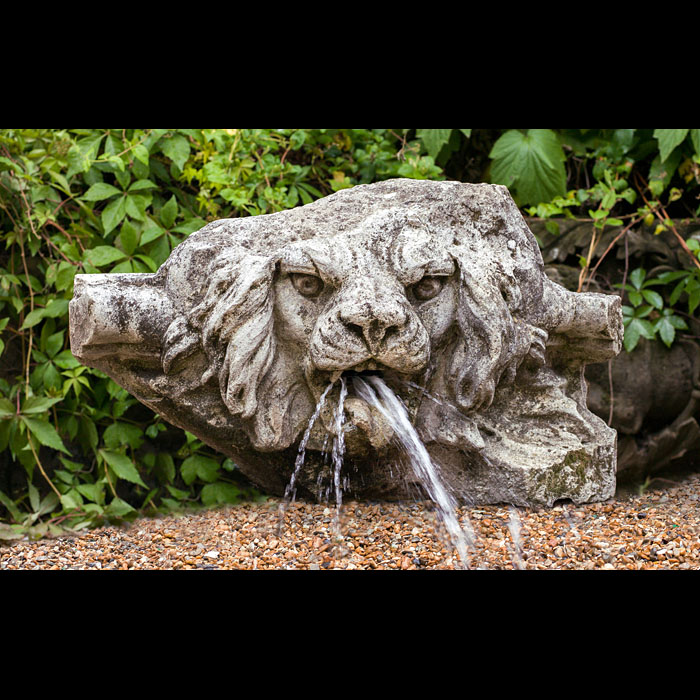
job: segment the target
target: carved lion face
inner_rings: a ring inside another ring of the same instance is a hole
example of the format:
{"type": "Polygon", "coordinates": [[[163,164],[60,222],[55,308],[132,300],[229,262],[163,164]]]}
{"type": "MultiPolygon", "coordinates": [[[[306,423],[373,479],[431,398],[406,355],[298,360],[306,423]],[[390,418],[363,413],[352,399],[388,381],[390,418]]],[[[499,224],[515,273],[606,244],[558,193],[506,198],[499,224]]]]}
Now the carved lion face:
{"type": "MultiPolygon", "coordinates": [[[[178,355],[189,353],[195,336],[210,360],[203,381],[218,380],[222,398],[230,412],[246,420],[251,441],[260,450],[279,450],[298,440],[324,391],[340,378],[370,372],[392,380],[394,390],[407,401],[413,384],[449,400],[465,417],[457,438],[452,419],[449,439],[467,448],[479,448],[478,434],[466,416],[491,402],[497,383],[505,372],[513,373],[533,343],[532,326],[514,321],[511,311],[519,306],[520,294],[516,279],[496,264],[490,266],[486,249],[477,257],[468,246],[459,245],[450,232],[433,232],[427,223],[392,209],[366,218],[361,225],[346,232],[293,241],[267,257],[229,248],[209,264],[209,283],[203,300],[190,311],[186,323],[173,324],[167,335],[163,359],[166,370],[178,355]]],[[[361,398],[352,394],[352,382],[345,406],[350,451],[384,447],[391,439],[391,431],[361,398]]],[[[413,413],[436,440],[440,438],[440,421],[435,421],[436,401],[413,413]]],[[[333,433],[337,389],[332,390],[320,419],[328,432],[333,433]]]]}
{"type": "Polygon", "coordinates": [[[317,399],[329,380],[335,380],[343,372],[392,370],[400,374],[415,375],[427,368],[431,355],[431,348],[437,346],[454,321],[458,294],[455,280],[456,264],[450,253],[421,231],[386,231],[379,235],[361,232],[331,239],[319,239],[286,248],[279,258],[279,273],[275,281],[275,316],[279,338],[295,344],[305,355],[305,373],[317,399]]]}

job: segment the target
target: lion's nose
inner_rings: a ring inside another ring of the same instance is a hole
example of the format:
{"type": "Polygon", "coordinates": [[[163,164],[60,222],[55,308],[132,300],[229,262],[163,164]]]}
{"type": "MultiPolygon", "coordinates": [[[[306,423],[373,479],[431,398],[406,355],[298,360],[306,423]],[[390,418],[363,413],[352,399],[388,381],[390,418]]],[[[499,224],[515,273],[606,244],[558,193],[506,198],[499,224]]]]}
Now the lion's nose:
{"type": "Polygon", "coordinates": [[[371,353],[377,355],[381,346],[390,336],[399,331],[406,321],[406,312],[397,304],[373,304],[368,301],[362,304],[349,305],[339,310],[339,318],[349,330],[364,338],[371,353]]]}

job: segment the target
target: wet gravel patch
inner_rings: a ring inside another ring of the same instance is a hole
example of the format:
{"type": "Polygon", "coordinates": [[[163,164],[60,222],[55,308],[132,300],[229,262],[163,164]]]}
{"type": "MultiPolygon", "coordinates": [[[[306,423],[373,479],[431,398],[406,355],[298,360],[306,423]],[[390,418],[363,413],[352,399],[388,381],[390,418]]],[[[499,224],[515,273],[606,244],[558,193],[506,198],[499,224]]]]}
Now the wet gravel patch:
{"type": "MultiPolygon", "coordinates": [[[[461,568],[430,503],[344,503],[339,513],[334,504],[291,503],[280,520],[279,499],[264,502],[164,517],[139,519],[128,525],[104,527],[77,535],[48,538],[33,542],[20,540],[0,545],[0,570],[137,570],[272,570],[289,569],[334,570],[445,570],[461,568]]],[[[603,570],[700,569],[700,474],[689,474],[642,493],[619,491],[616,498],[603,503],[576,506],[570,502],[539,510],[501,506],[460,507],[459,521],[472,524],[476,543],[470,554],[470,569],[599,569],[603,570]]]]}

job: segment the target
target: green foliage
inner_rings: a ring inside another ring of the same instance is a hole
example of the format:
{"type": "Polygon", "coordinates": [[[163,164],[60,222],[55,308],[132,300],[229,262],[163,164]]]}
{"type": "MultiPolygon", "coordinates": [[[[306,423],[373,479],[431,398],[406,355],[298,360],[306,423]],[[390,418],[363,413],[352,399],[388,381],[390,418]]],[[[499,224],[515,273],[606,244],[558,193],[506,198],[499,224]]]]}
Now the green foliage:
{"type": "MultiPolygon", "coordinates": [[[[589,251],[580,258],[583,281],[601,239],[611,227],[656,224],[655,233],[674,231],[670,216],[700,214],[700,129],[173,129],[0,129],[0,540],[79,528],[197,505],[212,506],[258,496],[238,473],[234,463],[213,453],[192,435],[169,426],[102,373],[79,364],[69,351],[68,308],[76,273],[155,272],[177,244],[212,219],[267,214],[301,205],[350,186],[396,177],[483,181],[505,184],[528,214],[545,219],[551,232],[563,217],[594,222],[589,251]]],[[[688,267],[647,278],[641,263],[625,282],[625,348],[634,349],[640,337],[656,338],[670,346],[700,305],[700,271],[695,240],[688,240],[688,267]]]]}
{"type": "Polygon", "coordinates": [[[444,160],[454,152],[459,141],[458,132],[461,132],[467,140],[471,135],[472,129],[417,129],[416,135],[420,143],[434,161],[438,161],[440,157],[444,160]]]}
{"type": "Polygon", "coordinates": [[[505,185],[510,188],[516,201],[522,205],[549,201],[555,197],[564,195],[566,191],[566,172],[564,167],[565,155],[557,135],[551,129],[536,129],[520,130],[512,129],[505,132],[494,145],[490,155],[493,160],[491,171],[492,182],[505,185]]]}
{"type": "Polygon", "coordinates": [[[215,218],[264,214],[303,204],[346,187],[390,177],[441,177],[441,170],[414,144],[406,144],[406,130],[280,129],[276,130],[0,129],[0,460],[0,538],[12,538],[25,531],[38,536],[61,527],[75,529],[188,506],[234,503],[243,498],[259,497],[239,475],[233,462],[213,453],[192,436],[167,425],[102,373],[79,364],[69,351],[68,308],[76,273],[155,272],[183,238],[215,218]]]}
{"type": "Polygon", "coordinates": [[[637,345],[641,336],[652,341],[658,337],[668,348],[673,343],[677,329],[688,330],[687,322],[670,308],[664,308],[664,300],[660,293],[649,288],[666,284],[679,278],[677,273],[665,273],[656,278],[646,279],[646,271],[642,268],[636,268],[629,276],[630,283],[614,285],[618,288],[626,290],[631,306],[623,305],[623,321],[625,328],[624,345],[627,352],[631,352],[637,345]]]}

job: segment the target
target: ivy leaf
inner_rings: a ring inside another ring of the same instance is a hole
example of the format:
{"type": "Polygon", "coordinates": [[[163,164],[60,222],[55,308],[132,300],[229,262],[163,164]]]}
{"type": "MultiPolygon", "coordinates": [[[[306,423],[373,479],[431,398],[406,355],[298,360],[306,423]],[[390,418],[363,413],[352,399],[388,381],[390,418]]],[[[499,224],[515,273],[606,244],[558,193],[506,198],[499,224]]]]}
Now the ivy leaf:
{"type": "Polygon", "coordinates": [[[654,336],[653,328],[649,322],[641,319],[631,319],[625,328],[623,343],[627,352],[630,352],[637,346],[640,336],[651,340],[654,336]]]}
{"type": "Polygon", "coordinates": [[[641,293],[646,301],[654,307],[660,311],[663,307],[663,299],[658,293],[648,289],[644,289],[641,293]]]}
{"type": "Polygon", "coordinates": [[[136,512],[132,506],[122,499],[115,497],[105,509],[105,514],[112,517],[121,518],[125,516],[136,512]]]}
{"type": "Polygon", "coordinates": [[[45,317],[54,318],[63,316],[68,311],[69,301],[65,299],[51,299],[46,307],[32,310],[26,317],[20,329],[23,330],[34,326],[45,317]]]}
{"type": "Polygon", "coordinates": [[[93,202],[105,200],[115,195],[121,194],[121,191],[112,185],[100,182],[91,186],[82,198],[82,199],[93,202]]]}
{"type": "MultiPolygon", "coordinates": [[[[5,506],[12,516],[16,522],[21,522],[23,516],[21,512],[14,503],[4,492],[0,491],[0,502],[5,506]]],[[[0,539],[4,539],[1,535],[0,539]]]]}
{"type": "Polygon", "coordinates": [[[100,449],[99,453],[118,477],[127,481],[146,487],[132,461],[126,456],[116,452],[100,449]]]}
{"type": "Polygon", "coordinates": [[[77,500],[77,496],[79,499],[79,494],[76,495],[76,491],[73,490],[69,492],[61,495],[60,500],[61,500],[61,504],[66,511],[70,511],[81,508],[81,503],[77,500]]]}
{"type": "Polygon", "coordinates": [[[102,484],[98,483],[92,484],[83,483],[76,486],[76,490],[84,497],[95,503],[102,503],[104,496],[104,488],[102,484]]]}
{"type": "Polygon", "coordinates": [[[140,179],[131,184],[129,188],[129,192],[131,192],[146,189],[150,189],[157,188],[157,185],[148,179],[140,179]]]}
{"type": "Polygon", "coordinates": [[[102,267],[113,263],[126,257],[126,254],[122,251],[112,246],[99,246],[85,251],[85,260],[96,267],[102,267]]]}
{"type": "Polygon", "coordinates": [[[664,343],[667,347],[671,346],[675,338],[675,329],[667,317],[661,317],[655,325],[655,329],[658,333],[664,343]]]}
{"type": "Polygon", "coordinates": [[[683,270],[679,270],[675,271],[670,271],[664,272],[658,275],[656,284],[667,284],[673,281],[681,279],[686,279],[691,273],[687,271],[683,270]]]}
{"type": "Polygon", "coordinates": [[[155,273],[157,270],[157,266],[153,260],[149,257],[142,254],[138,254],[134,257],[136,258],[144,263],[145,267],[151,272],[155,273]]]}
{"type": "Polygon", "coordinates": [[[162,144],[162,150],[165,155],[172,160],[181,171],[190,154],[190,146],[188,141],[183,135],[176,135],[168,139],[163,139],[162,144]]]}
{"type": "Polygon", "coordinates": [[[629,277],[630,281],[636,290],[641,290],[646,275],[646,271],[642,268],[637,268],[631,272],[629,277]]]}
{"type": "Polygon", "coordinates": [[[525,133],[512,129],[501,136],[494,145],[489,156],[494,160],[491,167],[491,179],[493,183],[506,185],[516,191],[521,204],[537,204],[550,201],[557,196],[564,196],[566,192],[566,173],[564,165],[565,155],[556,135],[551,129],[530,129],[525,133]]]}
{"type": "Polygon", "coordinates": [[[688,303],[689,314],[693,314],[693,313],[700,303],[700,289],[694,289],[693,291],[689,292],[689,296],[688,303]]]}
{"type": "Polygon", "coordinates": [[[142,429],[134,425],[122,422],[116,422],[105,429],[103,436],[105,446],[109,448],[118,448],[125,444],[135,449],[139,447],[143,444],[142,429]]]}
{"type": "Polygon", "coordinates": [[[628,296],[631,303],[635,306],[639,306],[642,302],[642,298],[639,292],[635,291],[628,291],[628,296]]]}
{"type": "Polygon", "coordinates": [[[99,146],[105,134],[99,135],[90,136],[71,146],[67,154],[67,162],[69,166],[65,176],[67,180],[77,173],[87,173],[90,169],[99,149],[99,146]]]}
{"type": "Polygon", "coordinates": [[[171,229],[177,216],[178,206],[176,198],[174,194],[161,209],[160,214],[160,219],[163,225],[167,229],[171,229]]]}
{"type": "Polygon", "coordinates": [[[16,415],[16,406],[9,399],[5,398],[0,398],[0,418],[4,418],[16,415]]]}
{"type": "Polygon", "coordinates": [[[416,133],[429,154],[433,159],[437,158],[443,146],[447,144],[453,129],[417,129],[416,133]]]}
{"type": "Polygon", "coordinates": [[[140,239],[140,244],[142,247],[155,240],[164,234],[165,230],[158,224],[149,219],[148,220],[142,231],[140,239]]]}
{"type": "Polygon", "coordinates": [[[53,334],[47,338],[46,345],[46,353],[50,359],[53,357],[62,349],[64,340],[64,332],[60,330],[60,332],[53,334]]]}
{"type": "Polygon", "coordinates": [[[208,484],[203,487],[200,495],[203,505],[207,507],[224,504],[235,504],[240,500],[241,490],[233,484],[222,482],[208,484]]]}
{"type": "Polygon", "coordinates": [[[656,138],[659,144],[661,162],[665,162],[668,157],[675,148],[683,142],[690,129],[654,129],[654,138],[656,138]]]}
{"type": "Polygon", "coordinates": [[[101,217],[105,235],[109,234],[124,218],[126,214],[126,198],[123,195],[108,204],[103,211],[101,217]]]}
{"type": "Polygon", "coordinates": [[[142,163],[147,166],[149,162],[149,153],[147,148],[142,144],[137,144],[133,149],[134,157],[142,163]]]}
{"type": "Polygon", "coordinates": [[[680,163],[681,157],[681,152],[673,150],[664,162],[660,154],[654,159],[650,167],[649,176],[649,186],[654,196],[659,196],[666,188],[669,184],[680,163]]]}
{"type": "Polygon", "coordinates": [[[215,460],[199,455],[194,455],[184,460],[180,468],[183,480],[188,485],[192,484],[196,478],[209,483],[216,481],[219,468],[219,464],[215,460]]]}
{"type": "Polygon", "coordinates": [[[34,396],[26,399],[21,406],[21,414],[32,414],[43,413],[48,410],[49,407],[63,400],[63,397],[52,398],[48,397],[40,397],[34,396]]]}
{"type": "Polygon", "coordinates": [[[70,455],[53,425],[40,419],[23,416],[21,418],[29,430],[37,439],[43,445],[58,450],[66,454],[70,455]]]}
{"type": "Polygon", "coordinates": [[[129,194],[126,198],[126,212],[132,217],[140,221],[145,221],[146,219],[145,212],[146,208],[151,204],[152,198],[150,194],[142,195],[133,195],[129,194]]]}
{"type": "Polygon", "coordinates": [[[169,453],[161,452],[157,454],[156,474],[161,482],[170,483],[174,481],[176,475],[176,471],[173,458],[169,453]]]}
{"type": "Polygon", "coordinates": [[[69,289],[73,283],[76,272],[76,266],[66,261],[60,261],[54,284],[57,291],[65,291],[69,289]]]}
{"type": "Polygon", "coordinates": [[[138,246],[139,238],[139,234],[135,227],[127,220],[121,228],[119,239],[123,250],[128,256],[132,255],[138,246]]]}

